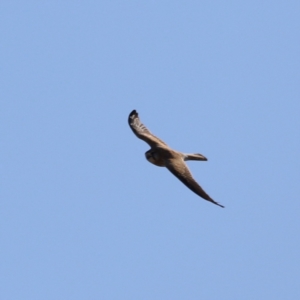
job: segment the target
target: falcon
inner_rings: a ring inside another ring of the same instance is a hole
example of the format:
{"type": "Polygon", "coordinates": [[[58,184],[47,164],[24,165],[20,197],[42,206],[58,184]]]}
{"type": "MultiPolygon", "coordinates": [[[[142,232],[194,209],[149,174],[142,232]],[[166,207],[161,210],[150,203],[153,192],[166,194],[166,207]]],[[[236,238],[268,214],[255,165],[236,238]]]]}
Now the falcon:
{"type": "Polygon", "coordinates": [[[172,149],[163,141],[158,138],[152,134],[140,120],[137,111],[133,110],[129,115],[128,120],[129,125],[132,130],[137,137],[142,140],[146,142],[151,148],[145,154],[147,160],[151,163],[157,166],[161,167],[165,167],[174,175],[185,185],[191,190],[199,196],[208,201],[223,208],[224,206],[213,200],[201,187],[196,181],[193,177],[186,164],[185,161],[191,160],[200,161],[207,161],[207,158],[201,154],[188,154],[179,152],[172,149]]]}

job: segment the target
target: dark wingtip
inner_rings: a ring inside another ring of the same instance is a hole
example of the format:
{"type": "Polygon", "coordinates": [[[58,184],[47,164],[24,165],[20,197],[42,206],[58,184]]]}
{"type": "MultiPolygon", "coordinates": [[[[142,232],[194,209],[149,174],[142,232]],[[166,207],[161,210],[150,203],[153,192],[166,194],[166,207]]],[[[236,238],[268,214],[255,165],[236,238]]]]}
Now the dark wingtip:
{"type": "Polygon", "coordinates": [[[226,207],[222,205],[210,198],[210,201],[214,204],[220,206],[220,207],[224,208],[226,207]]]}
{"type": "Polygon", "coordinates": [[[207,161],[208,160],[207,157],[206,157],[203,155],[199,153],[196,153],[196,155],[198,155],[202,158],[198,160],[207,161]]]}
{"type": "Polygon", "coordinates": [[[132,110],[130,114],[129,113],[129,117],[133,115],[137,115],[138,114],[136,110],[132,110]]]}
{"type": "Polygon", "coordinates": [[[226,207],[222,205],[217,202],[214,201],[213,203],[223,208],[224,208],[226,207]]]}
{"type": "Polygon", "coordinates": [[[136,110],[132,110],[130,114],[129,113],[128,121],[129,125],[130,125],[133,118],[134,117],[138,117],[138,114],[136,110]]]}

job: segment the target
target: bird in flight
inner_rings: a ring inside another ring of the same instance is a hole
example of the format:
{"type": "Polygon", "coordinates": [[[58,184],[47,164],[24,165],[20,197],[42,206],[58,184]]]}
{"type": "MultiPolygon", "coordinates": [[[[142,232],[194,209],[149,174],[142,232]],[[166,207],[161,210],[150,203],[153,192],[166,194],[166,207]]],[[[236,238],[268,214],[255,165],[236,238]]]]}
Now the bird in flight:
{"type": "Polygon", "coordinates": [[[152,134],[140,120],[137,111],[133,110],[129,115],[128,120],[129,125],[132,130],[137,137],[149,144],[150,148],[145,154],[147,160],[151,163],[157,166],[161,167],[165,167],[174,175],[184,184],[191,190],[199,196],[208,201],[212,202],[212,203],[221,207],[225,207],[224,206],[213,200],[201,187],[194,179],[185,162],[185,161],[190,160],[203,161],[207,161],[207,158],[201,154],[187,154],[176,151],[172,149],[164,142],[152,134]]]}

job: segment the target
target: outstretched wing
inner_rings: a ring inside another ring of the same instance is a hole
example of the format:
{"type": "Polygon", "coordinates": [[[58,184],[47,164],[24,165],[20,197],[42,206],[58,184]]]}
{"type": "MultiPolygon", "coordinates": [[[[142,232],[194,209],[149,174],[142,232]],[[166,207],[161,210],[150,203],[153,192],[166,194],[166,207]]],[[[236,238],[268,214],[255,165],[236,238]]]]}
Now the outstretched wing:
{"type": "Polygon", "coordinates": [[[224,208],[224,206],[218,203],[211,198],[201,187],[194,179],[192,175],[187,166],[181,158],[171,158],[166,160],[166,166],[170,172],[174,175],[184,184],[191,190],[199,196],[206,200],[211,202],[219,206],[224,208]]]}
{"type": "Polygon", "coordinates": [[[137,137],[148,143],[151,147],[163,144],[163,145],[167,146],[167,144],[155,136],[148,130],[144,124],[142,124],[136,111],[137,110],[134,110],[129,114],[128,121],[130,127],[137,137]]]}

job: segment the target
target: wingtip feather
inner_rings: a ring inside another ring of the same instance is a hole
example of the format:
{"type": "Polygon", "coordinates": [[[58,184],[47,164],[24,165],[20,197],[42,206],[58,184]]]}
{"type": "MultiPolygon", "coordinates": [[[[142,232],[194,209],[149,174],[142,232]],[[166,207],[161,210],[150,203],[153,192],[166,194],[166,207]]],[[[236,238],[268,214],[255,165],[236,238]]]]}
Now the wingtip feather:
{"type": "Polygon", "coordinates": [[[226,207],[222,205],[215,201],[213,201],[211,202],[223,208],[224,208],[226,207]]]}
{"type": "Polygon", "coordinates": [[[128,117],[128,121],[129,125],[131,125],[133,120],[138,117],[138,114],[136,110],[132,110],[128,117]]]}
{"type": "Polygon", "coordinates": [[[130,118],[132,115],[138,115],[137,111],[136,110],[132,110],[130,114],[129,115],[130,118]]]}

